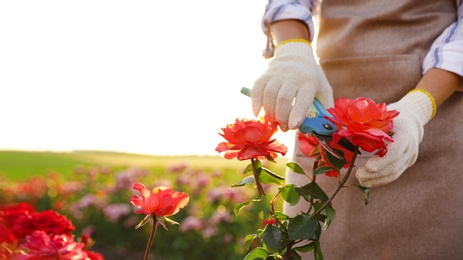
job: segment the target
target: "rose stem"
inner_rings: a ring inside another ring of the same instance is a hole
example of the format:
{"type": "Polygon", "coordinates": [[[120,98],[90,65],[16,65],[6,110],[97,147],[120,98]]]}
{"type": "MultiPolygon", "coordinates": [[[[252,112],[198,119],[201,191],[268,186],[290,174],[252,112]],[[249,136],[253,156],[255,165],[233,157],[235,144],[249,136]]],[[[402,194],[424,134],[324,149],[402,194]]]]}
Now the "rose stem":
{"type": "Polygon", "coordinates": [[[349,166],[349,168],[344,177],[341,181],[336,189],[332,194],[328,200],[311,216],[314,217],[321,213],[324,209],[325,207],[329,205],[329,204],[334,198],[340,190],[344,185],[348,178],[350,174],[353,169],[354,163],[355,162],[359,147],[357,146],[356,146],[353,157],[352,158],[351,163],[349,166]]]}
{"type": "Polygon", "coordinates": [[[144,260],[148,260],[149,254],[153,243],[154,237],[156,231],[157,223],[158,225],[157,221],[156,216],[153,215],[152,217],[153,221],[153,225],[152,228],[148,242],[144,257],[144,260]]]}

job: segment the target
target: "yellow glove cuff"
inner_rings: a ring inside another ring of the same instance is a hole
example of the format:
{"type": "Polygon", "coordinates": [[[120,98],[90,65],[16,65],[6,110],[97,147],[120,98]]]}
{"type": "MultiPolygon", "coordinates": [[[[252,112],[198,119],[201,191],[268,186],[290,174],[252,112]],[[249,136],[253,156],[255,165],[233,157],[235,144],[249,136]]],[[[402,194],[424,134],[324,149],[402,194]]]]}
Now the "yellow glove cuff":
{"type": "Polygon", "coordinates": [[[437,108],[437,106],[434,97],[427,91],[423,89],[417,88],[418,89],[414,89],[408,92],[407,94],[414,92],[420,92],[424,94],[429,97],[430,100],[432,104],[432,114],[430,118],[431,119],[435,116],[437,108]]]}
{"type": "Polygon", "coordinates": [[[294,39],[290,39],[282,41],[279,43],[278,44],[276,47],[277,49],[280,45],[281,46],[287,43],[296,42],[300,42],[305,43],[309,45],[311,45],[311,42],[305,39],[300,38],[296,38],[294,39]]]}

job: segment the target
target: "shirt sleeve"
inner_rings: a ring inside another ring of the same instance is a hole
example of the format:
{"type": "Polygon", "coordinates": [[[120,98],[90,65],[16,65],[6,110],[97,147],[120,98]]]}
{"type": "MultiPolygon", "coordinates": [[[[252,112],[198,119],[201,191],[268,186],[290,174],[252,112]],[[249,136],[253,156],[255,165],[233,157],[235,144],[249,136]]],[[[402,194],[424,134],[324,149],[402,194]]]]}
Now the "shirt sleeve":
{"type": "Polygon", "coordinates": [[[310,41],[312,41],[314,37],[314,26],[312,18],[312,9],[314,4],[314,0],[269,0],[266,6],[264,14],[262,18],[261,25],[263,31],[267,37],[267,44],[266,48],[263,53],[264,58],[269,58],[273,57],[274,51],[273,39],[269,28],[271,23],[282,20],[292,19],[299,20],[303,22],[307,25],[310,35],[310,41]]]}
{"type": "Polygon", "coordinates": [[[423,73],[432,68],[437,68],[446,70],[457,74],[463,77],[463,0],[457,0],[457,5],[458,9],[457,14],[457,20],[444,30],[442,34],[435,40],[425,58],[423,62],[423,73]]]}
{"type": "Polygon", "coordinates": [[[265,12],[262,21],[262,28],[264,32],[267,36],[270,36],[269,25],[274,22],[281,20],[290,19],[295,19],[304,22],[307,26],[310,32],[311,42],[314,34],[314,26],[312,18],[312,14],[313,0],[270,0],[266,6],[265,12]]]}

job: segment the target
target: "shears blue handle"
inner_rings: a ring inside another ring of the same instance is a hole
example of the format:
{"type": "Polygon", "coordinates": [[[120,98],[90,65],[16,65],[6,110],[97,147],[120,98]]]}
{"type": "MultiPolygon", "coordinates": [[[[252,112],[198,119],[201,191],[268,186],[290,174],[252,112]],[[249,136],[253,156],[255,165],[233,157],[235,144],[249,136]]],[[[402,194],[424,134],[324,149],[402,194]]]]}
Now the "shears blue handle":
{"type": "MultiPolygon", "coordinates": [[[[335,125],[324,117],[332,117],[328,112],[323,106],[318,99],[315,98],[309,110],[308,115],[303,122],[299,129],[299,131],[305,134],[309,133],[311,134],[315,134],[327,137],[331,137],[333,133],[337,131],[337,129],[335,125]]],[[[251,89],[244,87],[241,89],[241,93],[247,96],[251,97],[251,89]]]]}

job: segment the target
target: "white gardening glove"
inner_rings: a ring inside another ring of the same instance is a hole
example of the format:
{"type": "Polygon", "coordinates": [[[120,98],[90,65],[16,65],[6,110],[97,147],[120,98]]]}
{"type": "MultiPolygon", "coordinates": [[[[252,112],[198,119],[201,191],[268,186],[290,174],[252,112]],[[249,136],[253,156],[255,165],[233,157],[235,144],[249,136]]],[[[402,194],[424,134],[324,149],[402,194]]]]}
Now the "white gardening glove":
{"type": "Polygon", "coordinates": [[[296,39],[284,41],[277,46],[273,60],[270,61],[268,69],[258,78],[254,84],[251,92],[253,112],[257,117],[263,106],[266,115],[278,122],[282,131],[299,128],[307,114],[315,96],[325,108],[332,107],[334,103],[333,98],[332,89],[323,71],[316,61],[314,55],[310,42],[300,39],[296,39]]]}
{"type": "Polygon", "coordinates": [[[387,106],[388,110],[397,110],[401,113],[397,117],[393,119],[392,137],[394,141],[388,144],[388,150],[385,156],[381,157],[377,155],[372,156],[366,163],[364,167],[360,167],[356,172],[356,176],[360,184],[365,187],[375,187],[387,184],[395,180],[408,168],[416,162],[418,155],[419,145],[423,137],[424,125],[434,116],[436,109],[434,98],[426,91],[419,89],[410,92],[397,102],[387,106]]]}

